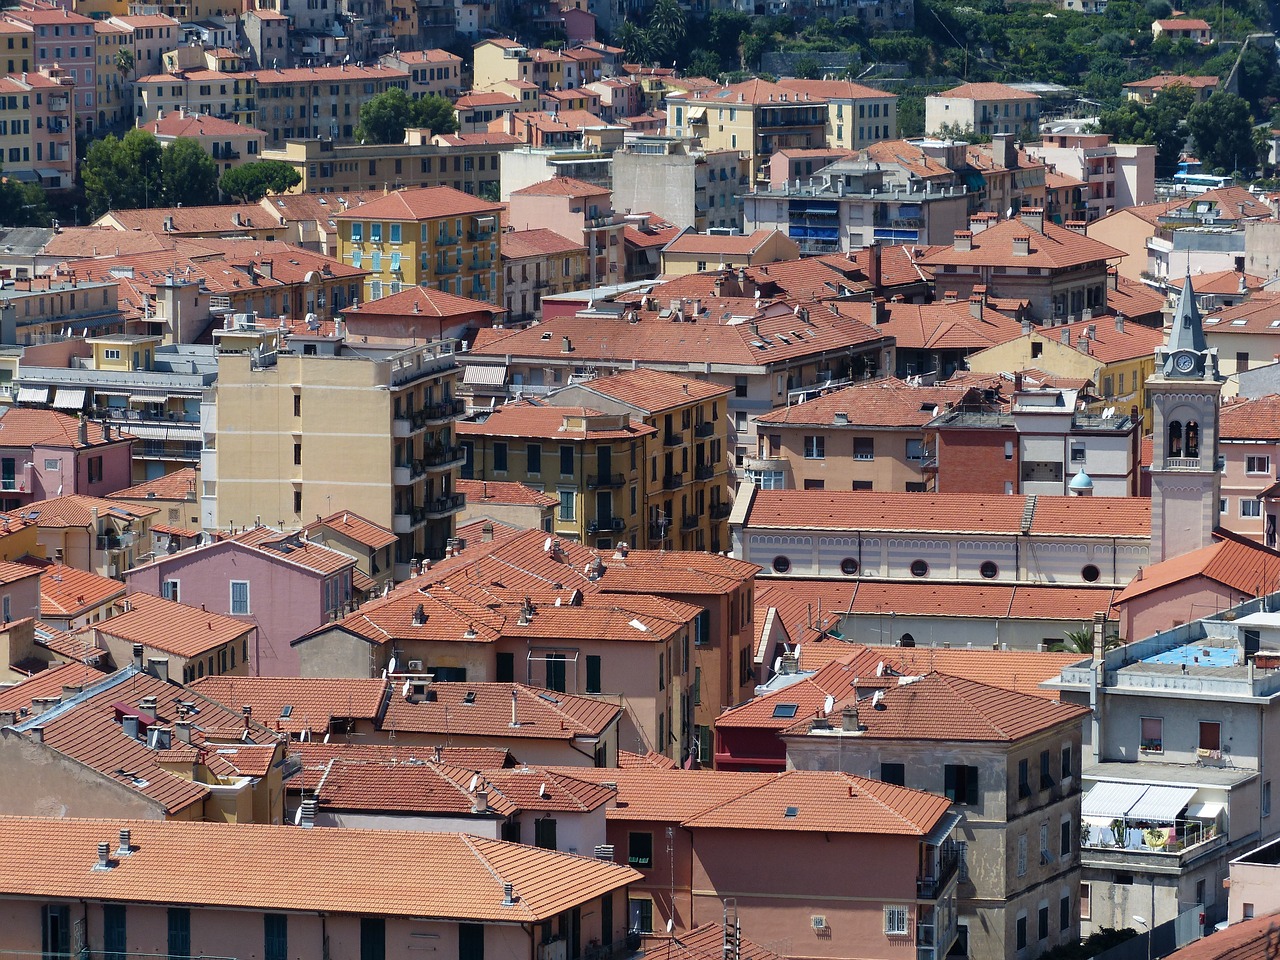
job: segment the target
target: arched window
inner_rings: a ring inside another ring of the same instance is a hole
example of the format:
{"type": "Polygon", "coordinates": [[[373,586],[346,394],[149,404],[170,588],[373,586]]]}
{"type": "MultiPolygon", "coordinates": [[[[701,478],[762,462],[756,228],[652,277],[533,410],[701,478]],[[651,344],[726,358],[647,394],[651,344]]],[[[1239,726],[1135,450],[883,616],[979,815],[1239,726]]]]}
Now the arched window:
{"type": "Polygon", "coordinates": [[[1186,456],[1190,458],[1199,458],[1199,430],[1197,421],[1189,421],[1186,426],[1185,440],[1186,456]]]}
{"type": "Polygon", "coordinates": [[[1168,432],[1167,457],[1181,457],[1183,446],[1183,431],[1181,422],[1176,420],[1169,423],[1168,432]]]}

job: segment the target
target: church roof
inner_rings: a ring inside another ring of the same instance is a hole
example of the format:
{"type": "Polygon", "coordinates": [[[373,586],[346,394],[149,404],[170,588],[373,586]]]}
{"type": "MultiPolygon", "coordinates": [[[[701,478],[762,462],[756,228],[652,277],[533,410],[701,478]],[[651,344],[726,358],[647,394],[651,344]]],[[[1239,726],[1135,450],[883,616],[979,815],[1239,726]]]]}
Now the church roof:
{"type": "Polygon", "coordinates": [[[1178,350],[1187,350],[1199,353],[1207,349],[1201,316],[1197,305],[1190,275],[1185,278],[1174,315],[1167,350],[1171,353],[1178,350]]]}

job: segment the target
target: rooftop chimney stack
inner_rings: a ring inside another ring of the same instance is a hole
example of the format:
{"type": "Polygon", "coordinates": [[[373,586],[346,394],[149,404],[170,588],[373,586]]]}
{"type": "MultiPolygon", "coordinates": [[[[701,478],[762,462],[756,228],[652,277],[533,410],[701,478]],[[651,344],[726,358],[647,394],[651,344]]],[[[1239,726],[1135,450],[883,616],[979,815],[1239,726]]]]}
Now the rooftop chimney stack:
{"type": "Polygon", "coordinates": [[[129,828],[120,828],[118,838],[118,846],[115,855],[118,857],[127,857],[133,852],[131,844],[131,832],[129,828]]]}
{"type": "Polygon", "coordinates": [[[144,648],[143,644],[137,643],[132,645],[132,657],[135,668],[139,670],[143,670],[143,662],[144,648]]]}
{"type": "Polygon", "coordinates": [[[859,712],[855,701],[845,706],[842,711],[842,730],[845,732],[856,732],[860,731],[859,712]]]}
{"type": "Polygon", "coordinates": [[[102,841],[97,844],[97,861],[93,868],[96,871],[103,871],[110,870],[112,867],[110,856],[110,843],[106,841],[102,841]]]}

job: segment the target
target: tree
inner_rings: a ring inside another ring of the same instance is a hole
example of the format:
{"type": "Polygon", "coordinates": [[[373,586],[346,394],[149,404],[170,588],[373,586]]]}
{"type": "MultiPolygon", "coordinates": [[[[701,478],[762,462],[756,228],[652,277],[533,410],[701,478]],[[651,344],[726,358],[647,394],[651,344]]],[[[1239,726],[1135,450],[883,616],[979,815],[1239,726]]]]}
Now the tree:
{"type": "Polygon", "coordinates": [[[664,63],[679,56],[686,33],[686,23],[684,11],[677,0],[656,0],[650,14],[647,32],[653,47],[653,55],[664,63]]]}
{"type": "Polygon", "coordinates": [[[134,53],[126,48],[121,48],[117,53],[115,60],[115,65],[123,80],[127,79],[134,69],[135,63],[134,53]]]}
{"type": "Polygon", "coordinates": [[[458,128],[453,102],[439,95],[428,95],[412,102],[411,119],[415,126],[429,129],[437,134],[447,134],[456,132],[458,128]]]}
{"type": "Polygon", "coordinates": [[[1219,90],[1207,100],[1194,106],[1187,116],[1187,128],[1195,142],[1197,155],[1206,167],[1234,172],[1246,168],[1252,169],[1256,158],[1252,135],[1253,124],[1248,105],[1241,97],[1219,90]]]}
{"type": "MultiPolygon", "coordinates": [[[[1064,640],[1051,645],[1050,649],[1054,652],[1065,652],[1087,654],[1091,654],[1093,650],[1093,630],[1086,625],[1076,629],[1069,630],[1064,633],[1064,640]]],[[[1121,645],[1120,638],[1115,634],[1107,634],[1104,639],[1104,651],[1113,649],[1121,645]]]]}
{"type": "Polygon", "coordinates": [[[703,76],[716,79],[724,69],[718,54],[710,50],[701,48],[693,51],[687,65],[687,74],[694,76],[703,76]]]}
{"type": "Polygon", "coordinates": [[[381,144],[403,142],[404,131],[411,121],[413,105],[407,93],[401,88],[392,88],[371,98],[362,104],[359,111],[359,124],[356,130],[356,137],[362,142],[381,144]]]}
{"type": "Polygon", "coordinates": [[[127,132],[122,140],[110,135],[91,144],[85,154],[81,172],[90,218],[96,218],[110,209],[127,209],[148,207],[164,202],[161,173],[163,148],[153,134],[136,128],[127,132]]]}
{"type": "Polygon", "coordinates": [[[180,204],[189,206],[213,204],[218,201],[218,169],[213,160],[195,139],[183,137],[176,140],[162,151],[161,166],[164,201],[170,206],[180,204]]]}
{"type": "Polygon", "coordinates": [[[799,57],[793,64],[792,73],[796,78],[807,79],[821,79],[823,74],[822,67],[817,58],[808,53],[799,57]]]}
{"type": "Polygon", "coordinates": [[[5,177],[0,179],[0,224],[7,226],[48,226],[51,221],[51,214],[44,191],[40,186],[5,177]]]}
{"type": "Polygon", "coordinates": [[[627,58],[630,62],[641,63],[648,63],[652,58],[652,48],[647,32],[629,20],[624,20],[619,26],[614,38],[616,43],[624,50],[627,58]]]}
{"type": "Polygon", "coordinates": [[[300,175],[290,164],[276,160],[261,160],[234,167],[223,174],[219,183],[220,189],[225,194],[246,203],[256,202],[268,194],[278,194],[286,192],[301,181],[300,175]]]}
{"type": "Polygon", "coordinates": [[[1150,143],[1156,146],[1155,172],[1157,176],[1170,177],[1176,168],[1179,156],[1185,145],[1187,134],[1184,122],[1192,108],[1195,93],[1187,87],[1173,86],[1162,91],[1150,105],[1143,105],[1135,101],[1127,101],[1117,109],[1101,111],[1099,122],[1100,130],[1111,135],[1119,143],[1150,143]]]}

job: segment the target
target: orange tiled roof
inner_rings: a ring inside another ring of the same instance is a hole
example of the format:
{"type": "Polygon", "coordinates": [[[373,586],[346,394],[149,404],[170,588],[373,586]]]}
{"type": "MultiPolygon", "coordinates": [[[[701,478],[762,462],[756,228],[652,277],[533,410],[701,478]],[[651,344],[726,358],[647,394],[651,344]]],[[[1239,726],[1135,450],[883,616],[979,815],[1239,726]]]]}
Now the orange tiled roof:
{"type": "Polygon", "coordinates": [[[344,310],[344,316],[369,317],[387,316],[402,317],[418,316],[440,318],[468,317],[477,314],[485,314],[491,317],[506,313],[505,309],[489,303],[428,287],[414,285],[400,292],[377,299],[364,302],[344,310]]]}
{"type": "Polygon", "coordinates": [[[1143,568],[1139,576],[1130,582],[1116,599],[1117,604],[1123,604],[1136,598],[1196,577],[1203,577],[1250,596],[1265,595],[1280,578],[1280,554],[1254,541],[1223,534],[1215,543],[1182,555],[1143,568]]]}
{"type": "Polygon", "coordinates": [[[557,196],[573,198],[583,198],[610,194],[610,189],[567,176],[557,176],[550,179],[529,185],[513,192],[512,196],[557,196]]]}
{"type": "Polygon", "coordinates": [[[287,532],[260,525],[245,530],[220,542],[234,541],[322,575],[329,575],[355,565],[355,559],[347,554],[311,540],[301,531],[287,532]]]}
{"type": "Polygon", "coordinates": [[[1267,278],[1231,269],[1193,275],[1194,292],[1198,295],[1243,295],[1261,290],[1267,278]],[[1245,289],[1241,291],[1241,280],[1243,280],[1245,289]]]}
{"type": "Polygon", "coordinates": [[[648,593],[668,595],[696,595],[728,593],[753,580],[761,568],[756,564],[716,554],[690,551],[629,550],[624,558],[615,553],[597,582],[604,593],[648,593]]]}
{"type": "Polygon", "coordinates": [[[63,696],[63,688],[89,685],[106,677],[104,673],[86,664],[78,663],[54,663],[44,670],[30,676],[13,685],[0,688],[0,711],[13,712],[23,716],[29,711],[34,700],[63,696]]]}
{"type": "Polygon", "coordinates": [[[1202,19],[1179,19],[1173,19],[1157,20],[1156,22],[1163,31],[1184,31],[1188,30],[1207,31],[1211,29],[1210,24],[1202,19]]]}
{"type": "Polygon", "coordinates": [[[200,907],[290,911],[305,909],[329,913],[410,918],[426,916],[458,921],[539,923],[640,879],[640,874],[627,867],[590,858],[462,834],[333,828],[304,830],[287,825],[64,819],[5,818],[0,822],[7,841],[0,849],[0,893],[27,898],[115,899],[125,887],[133,897],[154,902],[179,902],[200,907]],[[122,826],[131,829],[132,855],[117,859],[108,871],[90,871],[96,843],[114,839],[122,826]],[[513,888],[515,904],[504,905],[504,887],[508,882],[513,888]],[[316,884],[316,876],[341,877],[345,882],[316,884]],[[218,851],[216,856],[192,856],[192,850],[218,851]]]}
{"type": "MultiPolygon", "coordinates": [[[[651,960],[724,960],[725,950],[725,926],[721,923],[704,923],[693,929],[673,936],[646,938],[644,955],[651,960]]],[[[739,933],[736,936],[736,955],[739,960],[783,960],[779,955],[762,947],[739,933]]]]}
{"type": "Polygon", "coordinates": [[[702,234],[689,230],[679,235],[664,248],[664,252],[691,255],[735,255],[740,256],[753,254],[767,241],[781,232],[775,229],[759,229],[748,235],[734,235],[702,234]]]}
{"type": "Polygon", "coordinates": [[[1247,399],[1241,398],[1222,406],[1220,414],[1220,438],[1238,440],[1280,441],[1280,393],[1262,397],[1247,399]]]}
{"type": "Polygon", "coordinates": [[[643,754],[639,754],[619,749],[617,759],[618,767],[622,769],[640,768],[667,769],[677,769],[677,765],[674,759],[650,750],[643,754]]]}
{"type": "Polygon", "coordinates": [[[621,426],[569,427],[567,421],[573,418],[588,418],[607,415],[597,410],[581,407],[552,407],[538,405],[530,401],[515,401],[498,406],[484,422],[458,421],[454,428],[458,436],[535,437],[547,439],[583,440],[634,439],[656,433],[655,428],[641,423],[628,422],[621,426]]]}
{"type": "Polygon", "coordinates": [[[643,368],[636,368],[586,382],[581,385],[591,391],[635,407],[647,414],[653,414],[717,397],[727,396],[733,388],[711,382],[682,377],[667,372],[643,368]]]}
{"type": "Polygon", "coordinates": [[[1237,305],[1220,310],[1204,318],[1205,332],[1216,336],[1222,334],[1257,334],[1280,335],[1280,293],[1263,291],[1254,294],[1237,305]]]}
{"type": "Polygon", "coordinates": [[[1069,336],[1071,347],[1077,348],[1081,336],[1087,339],[1088,355],[1104,363],[1111,363],[1151,356],[1157,347],[1163,345],[1164,333],[1159,327],[1149,327],[1139,323],[1125,323],[1122,330],[1117,330],[1114,317],[1103,315],[1087,321],[1082,320],[1050,328],[1037,326],[1033,332],[1045,339],[1060,342],[1065,331],[1069,336]]]}
{"type": "Polygon", "coordinates": [[[79,440],[79,418],[49,409],[7,406],[0,410],[0,447],[26,447],[38,444],[83,449],[101,444],[131,440],[131,437],[122,437],[104,441],[101,423],[91,420],[87,422],[87,444],[79,440]]]}
{"type": "Polygon", "coordinates": [[[716,103],[743,103],[755,106],[803,103],[822,104],[826,101],[816,96],[806,96],[804,92],[776,83],[757,78],[738,83],[704,90],[699,88],[687,93],[681,92],[667,94],[667,99],[685,101],[691,103],[703,102],[716,103]]]}
{"type": "Polygon", "coordinates": [[[961,402],[969,392],[969,388],[942,384],[917,387],[895,378],[887,378],[869,383],[853,385],[835,390],[816,398],[777,409],[756,418],[758,423],[778,425],[834,426],[839,414],[845,414],[849,426],[920,427],[949,406],[961,402]]]}
{"type": "Polygon", "coordinates": [[[450,187],[440,186],[396,191],[376,200],[354,207],[350,207],[338,214],[337,220],[355,220],[415,221],[474,215],[497,215],[500,205],[482,200],[450,187]]]}
{"type": "Polygon", "coordinates": [[[509,505],[534,506],[546,508],[556,506],[559,502],[558,497],[553,496],[522,483],[507,481],[487,481],[460,479],[455,482],[455,490],[465,494],[468,506],[477,506],[487,503],[509,505]]]}
{"type": "Polygon", "coordinates": [[[394,743],[384,744],[328,742],[313,740],[291,742],[291,752],[302,759],[303,769],[296,782],[291,780],[288,786],[291,791],[314,790],[331,761],[356,762],[432,763],[443,764],[475,771],[495,769],[514,766],[516,761],[507,750],[496,747],[484,747],[404,744],[394,743]]]}
{"type": "Polygon", "coordinates": [[[1184,75],[1161,73],[1145,79],[1129,82],[1122,85],[1126,89],[1143,89],[1162,90],[1174,86],[1184,86],[1195,89],[1210,87],[1216,87],[1221,83],[1221,79],[1216,76],[1184,75]]]}
{"type": "Polygon", "coordinates": [[[304,528],[304,532],[309,536],[318,528],[323,527],[346,537],[371,549],[380,549],[394,543],[396,539],[395,534],[385,527],[375,523],[351,511],[339,511],[326,518],[320,519],[304,528]]]}
{"type": "Polygon", "coordinates": [[[963,84],[933,95],[940,98],[967,99],[979,101],[1006,100],[1041,100],[1038,95],[1020,90],[1003,84],[992,82],[963,84]]]}
{"type": "Polygon", "coordinates": [[[461,735],[519,740],[528,739],[568,740],[599,737],[620,718],[622,709],[616,704],[512,683],[463,683],[431,683],[436,700],[412,703],[398,690],[392,692],[387,704],[382,723],[383,730],[457,737],[461,735]],[[511,726],[514,699],[518,726],[511,726]],[[467,703],[468,693],[474,696],[467,703]]]}
{"type": "Polygon", "coordinates": [[[95,512],[97,516],[111,515],[125,519],[152,517],[160,511],[156,508],[145,507],[84,495],[67,495],[34,502],[23,508],[22,513],[28,517],[35,513],[37,525],[41,527],[88,527],[94,522],[95,512]]]}
{"type": "Polygon", "coordinates": [[[300,733],[305,730],[315,734],[328,733],[333,718],[375,721],[379,715],[388,687],[386,680],[368,678],[209,676],[191,683],[190,688],[213,700],[225,705],[234,712],[246,705],[252,707],[253,717],[266,727],[288,733],[300,733]]]}
{"type": "Polygon", "coordinates": [[[139,643],[156,650],[186,658],[197,656],[238,639],[254,628],[251,623],[147,594],[133,593],[127,598],[130,609],[88,628],[98,633],[110,635],[128,643],[139,643]]]}
{"type": "MultiPolygon", "coordinates": [[[[267,214],[258,203],[233,205],[199,206],[175,208],[164,207],[111,211],[109,215],[120,224],[123,231],[140,231],[158,234],[168,233],[173,235],[194,234],[222,234],[228,236],[243,234],[246,230],[278,227],[278,221],[267,214]],[[173,225],[171,229],[165,230],[171,217],[173,225]]],[[[254,132],[237,124],[228,123],[243,133],[254,132]]]]}
{"type": "Polygon", "coordinates": [[[158,137],[191,137],[195,138],[216,137],[266,137],[265,131],[200,113],[188,113],[184,115],[178,111],[174,111],[146,125],[145,128],[158,137]]]}
{"type": "Polygon", "coordinates": [[[107,651],[102,650],[79,638],[41,621],[37,620],[35,624],[35,639],[36,643],[68,661],[89,664],[101,664],[108,656],[107,651]]]}
{"type": "MultiPolygon", "coordinates": [[[[1170,213],[1180,209],[1194,213],[1188,226],[1200,226],[1199,217],[1209,211],[1217,221],[1236,221],[1248,219],[1271,219],[1272,207],[1243,187],[1232,185],[1212,190],[1181,200],[1170,213]]],[[[1175,217],[1164,221],[1174,225],[1180,223],[1175,217]]]]}
{"type": "Polygon", "coordinates": [[[164,501],[183,501],[194,500],[196,489],[197,471],[193,468],[184,468],[118,491],[108,495],[108,499],[142,500],[153,499],[164,501]]]}
{"type": "Polygon", "coordinates": [[[62,564],[55,564],[41,569],[40,596],[40,615],[44,618],[70,618],[93,609],[113,599],[124,595],[125,585],[120,581],[62,564]]]}
{"type": "Polygon", "coordinates": [[[1124,257],[1126,253],[1102,242],[1049,222],[1045,222],[1043,233],[1025,226],[1019,219],[1003,220],[972,235],[970,251],[957,250],[954,245],[935,248],[921,258],[921,262],[935,268],[945,265],[954,265],[959,267],[1002,266],[1062,269],[1124,257]],[[1019,238],[1029,238],[1028,254],[1014,255],[1014,241],[1019,238]]]}
{"type": "Polygon", "coordinates": [[[585,248],[581,243],[567,238],[549,229],[543,228],[533,228],[524,230],[503,232],[500,239],[502,256],[507,259],[522,259],[532,257],[540,257],[570,253],[585,252],[585,248]]]}

